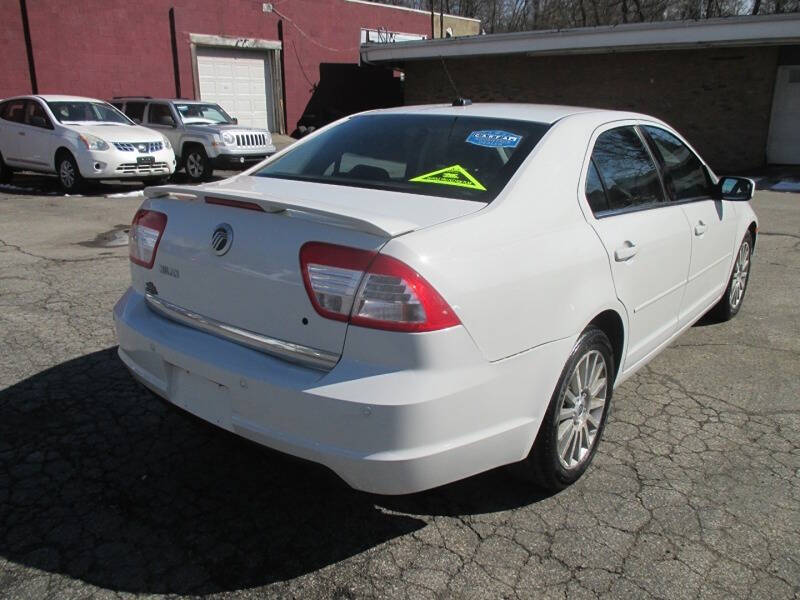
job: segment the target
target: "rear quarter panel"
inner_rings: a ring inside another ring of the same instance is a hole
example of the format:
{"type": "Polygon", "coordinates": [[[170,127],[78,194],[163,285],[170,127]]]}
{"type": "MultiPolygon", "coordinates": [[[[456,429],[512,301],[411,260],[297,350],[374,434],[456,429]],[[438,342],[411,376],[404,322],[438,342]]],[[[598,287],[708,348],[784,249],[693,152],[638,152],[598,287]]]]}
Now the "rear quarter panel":
{"type": "Polygon", "coordinates": [[[516,174],[502,194],[492,204],[472,215],[393,239],[381,250],[415,267],[449,302],[486,358],[495,361],[546,343],[576,335],[599,313],[607,309],[615,309],[626,323],[625,313],[616,297],[605,249],[577,206],[576,193],[581,166],[591,130],[578,119],[568,118],[554,125],[516,174]]]}

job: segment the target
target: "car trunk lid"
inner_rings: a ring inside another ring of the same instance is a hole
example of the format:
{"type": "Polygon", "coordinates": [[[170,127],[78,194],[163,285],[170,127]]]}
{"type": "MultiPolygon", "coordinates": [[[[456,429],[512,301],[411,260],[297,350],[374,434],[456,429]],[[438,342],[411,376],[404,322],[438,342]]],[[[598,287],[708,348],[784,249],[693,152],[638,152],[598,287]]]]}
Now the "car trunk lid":
{"type": "Polygon", "coordinates": [[[199,187],[167,186],[146,189],[145,209],[166,213],[167,223],[151,270],[133,264],[134,285],[142,292],[147,289],[161,301],[203,319],[242,331],[336,355],[341,353],[348,323],[321,317],[315,312],[304,286],[299,257],[300,247],[312,240],[378,252],[389,238],[481,210],[483,203],[362,189],[275,179],[257,181],[247,176],[199,187]],[[221,247],[213,237],[220,228],[230,237],[227,247],[221,247]]]}

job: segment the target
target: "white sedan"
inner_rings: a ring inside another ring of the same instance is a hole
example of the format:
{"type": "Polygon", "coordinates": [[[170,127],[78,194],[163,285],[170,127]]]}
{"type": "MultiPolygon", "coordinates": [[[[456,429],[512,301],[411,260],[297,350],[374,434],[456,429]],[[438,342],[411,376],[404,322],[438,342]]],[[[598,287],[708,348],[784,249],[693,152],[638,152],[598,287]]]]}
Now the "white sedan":
{"type": "Polygon", "coordinates": [[[388,495],[420,491],[510,463],[544,487],[559,490],[580,478],[597,450],[615,387],[638,370],[710,309],[726,320],[742,307],[758,225],[750,203],[754,182],[741,178],[718,178],[678,133],[658,119],[639,114],[557,106],[477,104],[395,108],[356,115],[331,124],[240,176],[203,186],[150,188],[132,223],[130,251],[133,284],[114,309],[120,356],[135,377],[160,396],[211,423],[269,447],[327,465],[354,488],[388,495]]]}
{"type": "Polygon", "coordinates": [[[63,190],[67,192],[79,192],[86,180],[119,179],[135,179],[147,182],[164,182],[175,172],[176,160],[170,141],[160,133],[136,124],[114,107],[103,101],[84,97],[49,95],[17,96],[0,103],[0,182],[9,180],[15,170],[55,173],[63,190]]]}

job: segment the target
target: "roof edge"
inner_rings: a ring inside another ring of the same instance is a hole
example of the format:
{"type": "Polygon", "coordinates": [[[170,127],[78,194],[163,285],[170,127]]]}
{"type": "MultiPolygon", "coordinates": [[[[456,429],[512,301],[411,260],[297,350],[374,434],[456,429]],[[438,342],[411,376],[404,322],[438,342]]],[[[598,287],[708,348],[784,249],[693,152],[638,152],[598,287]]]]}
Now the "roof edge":
{"type": "Polygon", "coordinates": [[[361,58],[366,62],[377,62],[417,60],[444,57],[461,57],[504,54],[563,54],[614,51],[637,51],[657,49],[678,49],[692,47],[800,43],[800,14],[791,13],[775,15],[731,17],[705,20],[650,22],[558,30],[540,30],[381,44],[365,44],[361,46],[361,58]]]}

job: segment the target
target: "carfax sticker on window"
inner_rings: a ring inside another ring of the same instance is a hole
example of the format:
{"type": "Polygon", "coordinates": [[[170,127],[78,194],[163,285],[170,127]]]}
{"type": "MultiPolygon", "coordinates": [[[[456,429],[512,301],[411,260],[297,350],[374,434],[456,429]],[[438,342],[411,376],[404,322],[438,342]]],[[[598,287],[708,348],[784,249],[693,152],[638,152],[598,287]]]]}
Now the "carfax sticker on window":
{"type": "Polygon", "coordinates": [[[466,142],[479,146],[496,148],[499,147],[516,148],[523,136],[500,130],[482,130],[471,132],[466,139],[466,142]]]}

